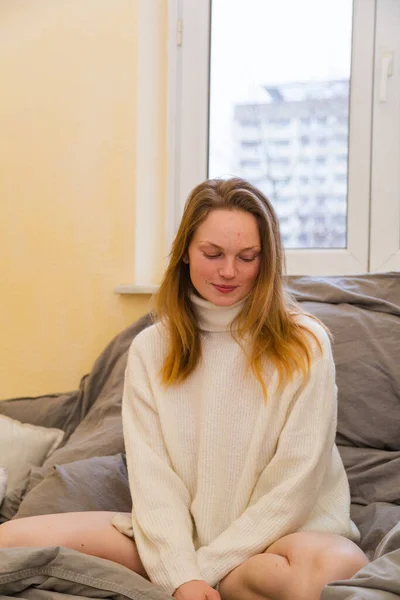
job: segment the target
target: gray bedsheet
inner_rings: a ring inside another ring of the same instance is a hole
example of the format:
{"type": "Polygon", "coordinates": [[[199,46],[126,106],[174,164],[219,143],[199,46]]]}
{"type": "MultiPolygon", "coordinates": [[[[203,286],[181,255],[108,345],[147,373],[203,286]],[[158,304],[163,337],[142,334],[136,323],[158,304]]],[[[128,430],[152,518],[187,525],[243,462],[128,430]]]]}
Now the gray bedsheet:
{"type": "Polygon", "coordinates": [[[350,580],[332,583],[325,588],[321,596],[321,600],[395,600],[400,598],[400,525],[396,525],[383,539],[377,548],[373,561],[361,570],[350,580]]]}
{"type": "Polygon", "coordinates": [[[142,577],[122,566],[110,561],[96,557],[85,555],[73,550],[61,547],[49,547],[45,548],[15,548],[0,552],[0,598],[12,596],[29,600],[62,600],[81,598],[101,599],[110,598],[117,600],[167,600],[171,598],[142,577]]]}
{"type": "MultiPolygon", "coordinates": [[[[332,330],[339,396],[337,443],[349,477],[352,499],[351,513],[361,532],[361,546],[375,562],[366,569],[378,569],[381,576],[374,573],[358,579],[356,595],[338,595],[331,598],[369,598],[367,582],[375,581],[374,598],[385,600],[390,597],[380,593],[400,594],[392,582],[394,570],[400,575],[398,559],[399,536],[390,533],[400,521],[400,370],[397,363],[400,352],[400,273],[374,275],[334,277],[289,277],[289,288],[306,310],[318,316],[332,330]],[[376,548],[388,534],[391,539],[391,552],[376,559],[376,548]]],[[[122,386],[128,348],[135,335],[151,323],[151,316],[147,315],[117,336],[100,355],[89,374],[84,377],[78,390],[34,398],[23,398],[0,402],[0,412],[21,421],[64,429],[66,433],[64,444],[40,467],[32,469],[29,477],[13,497],[0,507],[0,520],[54,512],[89,510],[110,510],[129,511],[131,505],[125,465],[121,418],[122,386]]],[[[7,573],[8,550],[0,551],[0,576],[7,573]]],[[[328,586],[330,593],[347,593],[345,585],[328,586]]],[[[160,598],[158,589],[149,584],[149,598],[160,598]]],[[[21,553],[30,562],[29,550],[21,553]]]]}

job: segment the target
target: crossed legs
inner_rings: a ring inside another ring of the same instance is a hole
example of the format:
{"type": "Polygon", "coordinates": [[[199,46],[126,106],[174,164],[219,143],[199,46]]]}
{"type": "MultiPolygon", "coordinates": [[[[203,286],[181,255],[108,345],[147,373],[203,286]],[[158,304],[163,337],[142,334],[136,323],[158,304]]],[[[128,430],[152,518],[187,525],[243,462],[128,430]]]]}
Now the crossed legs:
{"type": "MultiPolygon", "coordinates": [[[[369,561],[367,557],[354,543],[338,535],[317,533],[295,533],[286,536],[274,543],[263,553],[252,557],[228,574],[220,583],[220,592],[222,600],[318,600],[324,586],[331,581],[350,578],[369,561]]],[[[99,511],[95,512],[66,513],[23,518],[11,521],[0,525],[0,547],[13,547],[24,546],[43,547],[53,545],[65,546],[87,554],[98,556],[119,563],[148,578],[132,539],[124,535],[111,525],[110,521],[116,513],[99,511]]]]}
{"type": "Polygon", "coordinates": [[[332,581],[351,578],[355,573],[368,563],[367,557],[352,541],[338,535],[321,533],[295,533],[286,536],[274,543],[263,553],[252,557],[228,574],[220,583],[220,592],[223,600],[318,600],[325,585],[332,581]]]}

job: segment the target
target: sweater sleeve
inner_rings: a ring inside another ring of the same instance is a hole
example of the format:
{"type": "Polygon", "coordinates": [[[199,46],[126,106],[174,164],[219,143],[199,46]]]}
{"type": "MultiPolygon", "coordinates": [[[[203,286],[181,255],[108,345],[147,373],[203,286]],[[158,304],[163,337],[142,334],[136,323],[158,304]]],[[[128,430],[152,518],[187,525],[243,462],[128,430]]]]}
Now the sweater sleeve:
{"type": "Polygon", "coordinates": [[[192,522],[189,511],[190,497],[187,489],[183,482],[173,470],[164,441],[159,418],[141,359],[131,348],[126,369],[122,407],[122,418],[130,488],[132,500],[132,524],[135,542],[141,559],[151,581],[167,593],[172,594],[176,588],[188,581],[201,579],[192,538],[192,522]]]}
{"type": "Polygon", "coordinates": [[[213,586],[233,569],[255,554],[262,552],[275,541],[287,534],[296,531],[303,525],[316,504],[325,469],[331,458],[335,438],[337,417],[337,390],[335,382],[335,368],[332,358],[319,358],[312,366],[306,379],[291,402],[285,424],[281,432],[275,455],[261,473],[254,490],[248,507],[235,521],[207,546],[200,547],[197,552],[197,558],[202,578],[213,586]]]}

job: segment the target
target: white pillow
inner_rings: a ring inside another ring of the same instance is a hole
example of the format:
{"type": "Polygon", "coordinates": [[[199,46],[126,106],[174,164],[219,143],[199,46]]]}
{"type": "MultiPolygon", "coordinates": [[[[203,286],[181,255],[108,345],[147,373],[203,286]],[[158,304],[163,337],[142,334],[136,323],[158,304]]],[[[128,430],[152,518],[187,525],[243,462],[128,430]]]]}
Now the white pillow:
{"type": "Polygon", "coordinates": [[[7,496],[11,493],[13,489],[18,488],[27,476],[31,467],[36,466],[41,466],[49,455],[59,446],[64,436],[64,431],[57,429],[22,423],[3,415],[0,415],[0,465],[4,467],[8,470],[7,490],[7,496]]]}
{"type": "Polygon", "coordinates": [[[8,471],[6,467],[0,466],[0,507],[2,503],[5,496],[7,483],[7,477],[8,471]]]}

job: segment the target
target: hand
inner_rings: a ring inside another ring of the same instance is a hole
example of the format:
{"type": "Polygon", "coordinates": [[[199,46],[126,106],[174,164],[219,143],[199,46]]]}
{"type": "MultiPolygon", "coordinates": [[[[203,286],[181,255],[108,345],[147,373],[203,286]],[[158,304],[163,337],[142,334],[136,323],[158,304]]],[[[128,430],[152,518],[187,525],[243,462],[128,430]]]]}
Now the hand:
{"type": "Polygon", "coordinates": [[[199,580],[195,580],[183,584],[177,588],[173,594],[173,597],[177,600],[220,600],[220,594],[205,582],[206,581],[199,580]]]}

